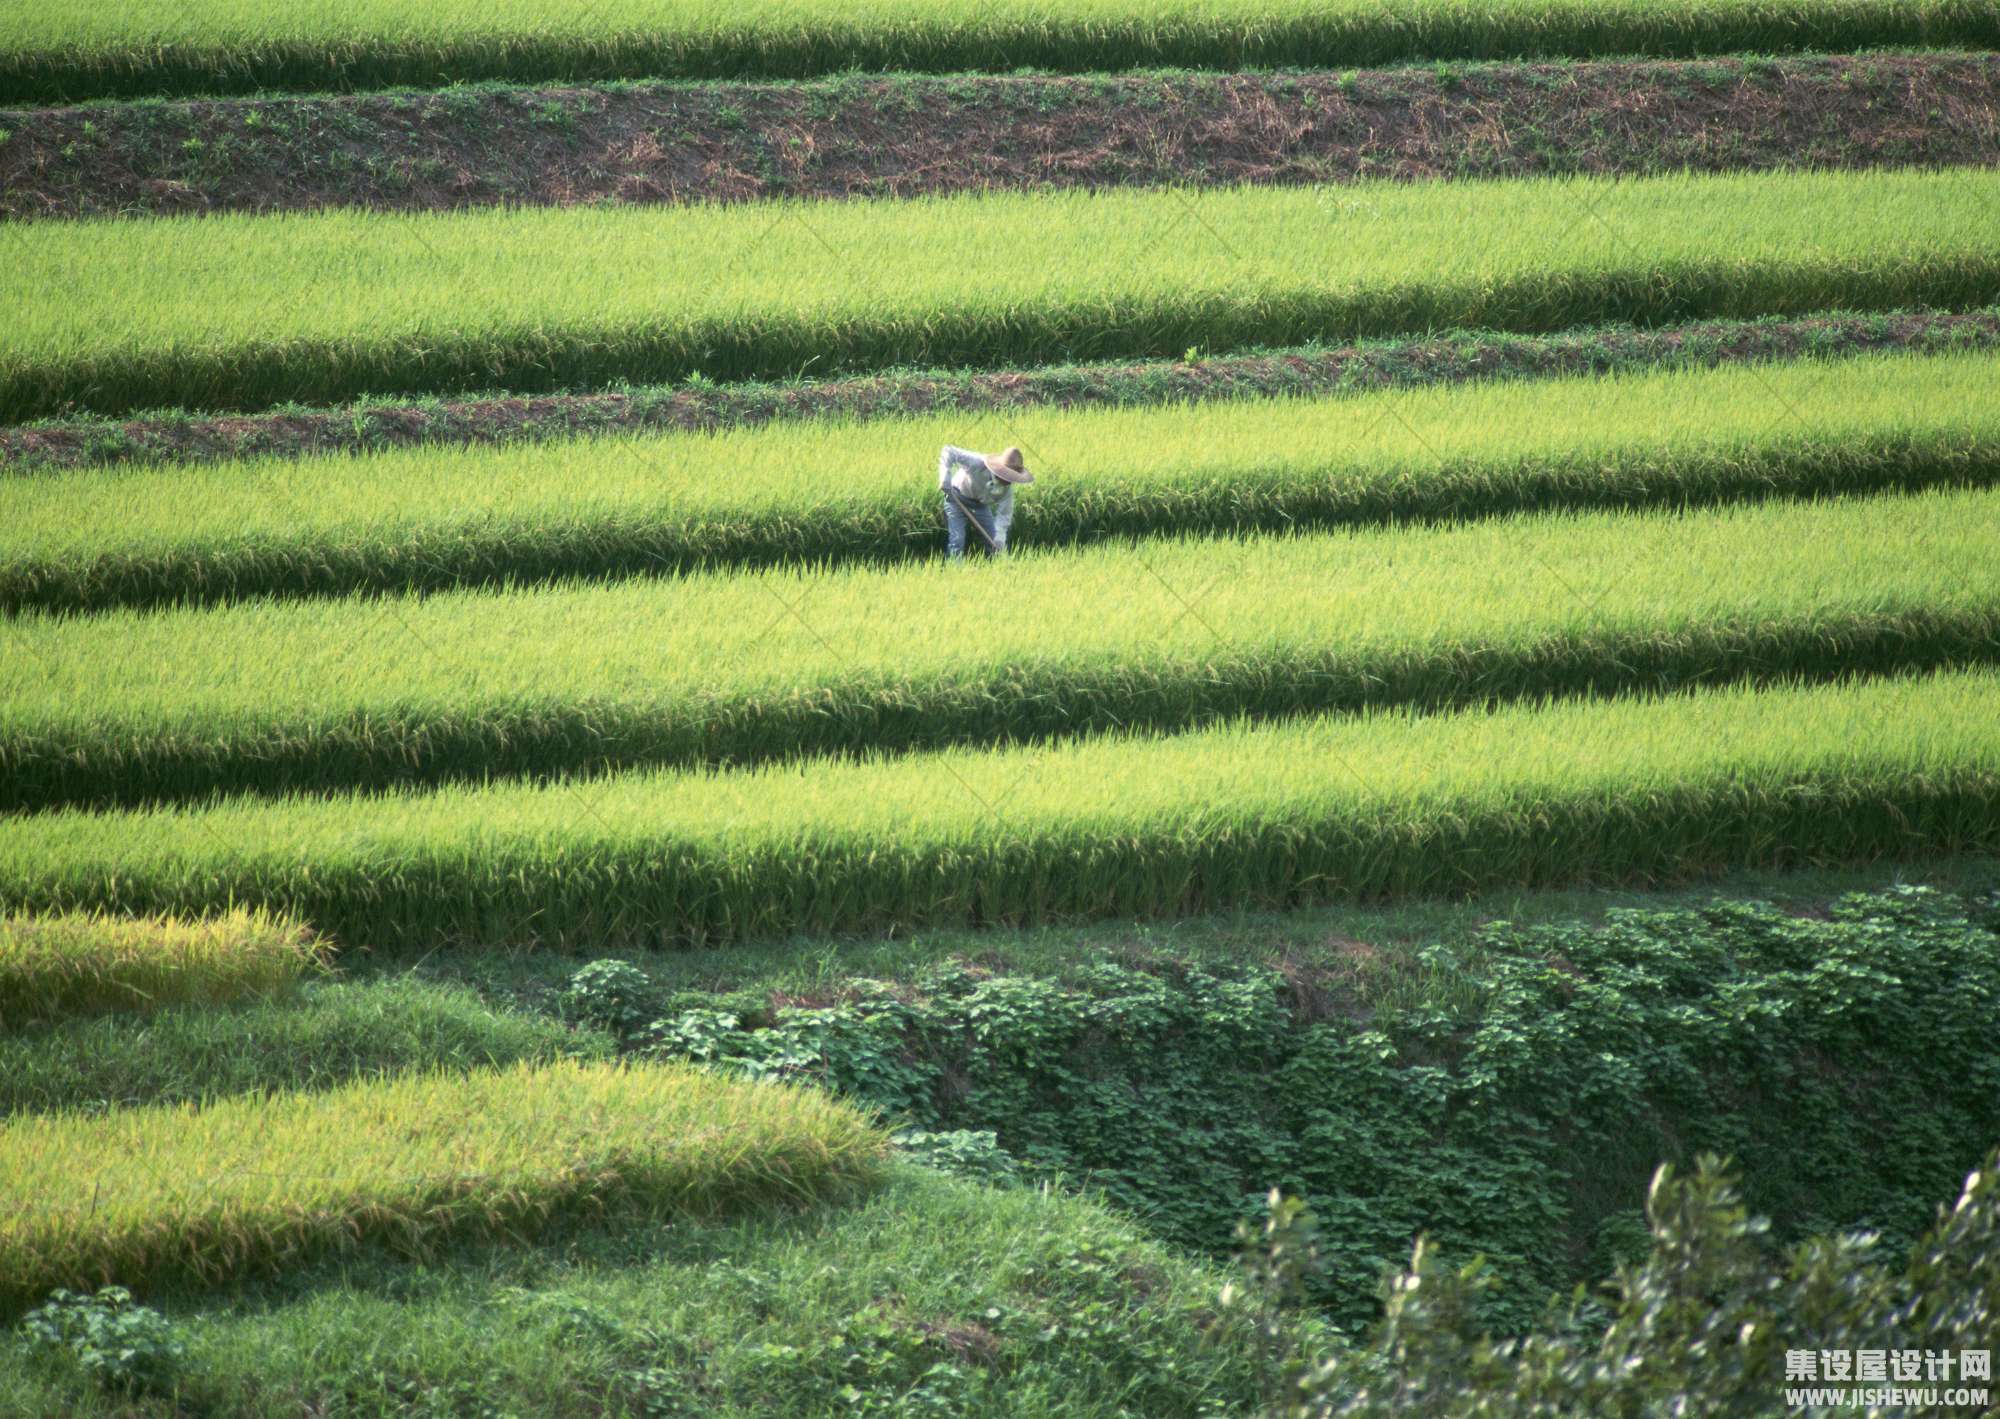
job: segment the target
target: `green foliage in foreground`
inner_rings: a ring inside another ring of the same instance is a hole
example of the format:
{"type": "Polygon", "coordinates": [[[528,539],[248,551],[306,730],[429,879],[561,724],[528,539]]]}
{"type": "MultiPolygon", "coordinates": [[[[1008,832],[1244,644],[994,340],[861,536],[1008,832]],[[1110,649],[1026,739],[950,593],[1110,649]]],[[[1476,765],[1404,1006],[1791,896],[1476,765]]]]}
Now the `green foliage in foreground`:
{"type": "Polygon", "coordinates": [[[1016,749],[961,750],[858,763],[813,761],[740,771],[632,773],[584,784],[512,785],[306,800],[233,799],[209,806],[95,814],[68,811],[0,819],[0,899],[28,909],[200,912],[238,901],[295,912],[339,940],[385,946],[541,941],[605,948],[955,924],[1016,924],[1565,884],[1658,881],[1721,868],[1859,862],[2000,848],[2000,674],[1962,671],[1813,688],[1729,689],[1650,699],[1556,703],[1424,716],[1400,710],[1258,727],[1236,723],[1167,738],[1117,736],[1016,749]]]}
{"type": "Polygon", "coordinates": [[[94,1293],[80,1295],[60,1288],[22,1320],[20,1331],[31,1346],[65,1355],[84,1375],[117,1392],[172,1392],[181,1379],[187,1349],[171,1322],[153,1308],[134,1304],[132,1294],[124,1287],[104,1287],[94,1293]]]}
{"type": "Polygon", "coordinates": [[[881,420],[795,420],[723,433],[587,439],[525,447],[419,447],[358,457],[289,458],[0,477],[0,609],[75,609],[248,597],[431,588],[796,562],[892,561],[940,555],[943,543],[933,473],[941,443],[1030,448],[1039,482],[1019,500],[1014,545],[1036,547],[1130,536],[1451,520],[1566,508],[1641,508],[1992,483],[2000,479],[2000,359],[1989,353],[1882,356],[1526,383],[1471,384],[1340,397],[1207,403],[1113,410],[1047,408],[881,420]],[[800,476],[833,457],[836,477],[800,476]]]}
{"type": "Polygon", "coordinates": [[[97,1116],[25,1115],[0,1122],[0,1194],[21,1201],[0,1219],[0,1312],[20,1310],[53,1288],[106,1281],[148,1290],[171,1284],[214,1284],[368,1242],[420,1257],[464,1236],[530,1236],[554,1217],[609,1214],[698,1218],[761,1205],[804,1203],[848,1195],[878,1181],[885,1140],[853,1111],[812,1090],[749,1084],[682,1067],[623,1067],[566,1061],[463,1074],[431,1073],[357,1082],[319,1093],[234,1097],[203,1105],[144,1107],[97,1116]]]}
{"type": "MultiPolygon", "coordinates": [[[[1056,1173],[1088,1182],[1166,1241],[1218,1253],[1269,1186],[1303,1194],[1318,1214],[1323,1267],[1312,1297],[1351,1329],[1373,1318],[1372,1285],[1421,1232],[1456,1260],[1484,1254],[1500,1281],[1479,1314],[1504,1332],[1527,1330],[1548,1299],[1608,1275],[1643,1230],[1636,1208],[1654,1165],[1722,1151],[1740,1162],[1751,1205],[1778,1218],[1781,1237],[1871,1226],[1900,1248],[1921,1232],[1936,1201],[2000,1133],[1999,914],[1945,893],[1913,888],[1842,897],[1823,920],[1727,901],[1688,911],[1615,910],[1603,927],[1491,925],[1480,933],[1462,984],[1472,1003],[1452,1010],[1435,998],[1356,1013],[1337,982],[1307,970],[1139,970],[1100,962],[1068,984],[949,965],[908,983],[856,982],[822,1005],[769,1007],[758,1000],[679,997],[681,1008],[629,1036],[645,1052],[722,1064],[761,1077],[812,1079],[922,1131],[991,1131],[1029,1179],[1056,1173]]],[[[1424,959],[1436,971],[1463,953],[1432,947],[1424,959]]]]}
{"type": "Polygon", "coordinates": [[[184,1348],[179,1394],[136,1400],[92,1382],[75,1362],[0,1330],[0,1416],[255,1416],[317,1412],[358,1419],[501,1414],[669,1419],[822,1419],[921,1414],[1061,1419],[1188,1419],[1250,1410],[1258,1394],[1247,1338],[1216,1304],[1224,1276],[1172,1253],[1092,1201],[1033,1189],[996,1190],[901,1166],[882,1190],[849,1206],[695,1226],[678,1223],[566,1230],[537,1246],[466,1248],[418,1266],[362,1256],[339,1267],[309,1267],[235,1305],[203,1310],[197,1297],[158,1297],[184,1348]]]}
{"type": "Polygon", "coordinates": [[[327,1088],[361,1078],[411,1071],[472,1070],[575,1056],[598,1059],[609,1054],[612,1041],[597,1030],[570,1030],[537,1016],[490,1008],[467,988],[397,976],[369,983],[309,983],[292,998],[225,1008],[208,1005],[170,1007],[144,1017],[114,1016],[0,1033],[0,1114],[75,1112],[327,1088]]]}
{"type": "Polygon", "coordinates": [[[1821,1389],[1811,1379],[1785,1384],[1789,1352],[1887,1352],[1950,1356],[1951,1371],[1921,1370],[1911,1399],[1889,1400],[1887,1383],[1835,1384],[1814,1403],[1836,1413],[1856,1391],[1877,1396],[1867,1414],[1974,1413],[1965,1390],[1981,1394],[1976,1412],[1990,1413],[1991,1380],[1966,1382],[1956,1368],[1968,1350],[1990,1362],[2000,1331],[2000,1149],[1993,1149],[1904,1260],[1880,1257],[1875,1237],[1841,1235],[1803,1241],[1775,1262],[1767,1253],[1765,1219],[1750,1217],[1719,1160],[1705,1156],[1685,1178],[1663,1167],[1649,1192],[1650,1252],[1617,1273],[1608,1328],[1580,1324],[1577,1309],[1525,1338],[1495,1343],[1473,1321],[1492,1278],[1475,1263],[1454,1269],[1423,1243],[1385,1288],[1387,1315],[1365,1350],[1314,1357],[1275,1310],[1312,1275],[1317,1259],[1315,1218],[1295,1201],[1274,1195],[1263,1232],[1245,1229],[1246,1284],[1227,1293],[1265,1337],[1266,1419],[1406,1419],[1414,1413],[1446,1419],[1508,1419],[1525,1414],[1654,1415],[1761,1415],[1801,1412],[1786,1391],[1821,1389]]]}
{"type": "Polygon", "coordinates": [[[113,95],[225,93],[267,88],[358,89],[484,79],[549,80],[626,77],[796,77],[856,70],[1117,70],[1148,66],[1223,68],[1384,64],[1415,60],[1856,49],[1904,44],[2000,46],[2000,22],[1977,0],[1705,0],[1428,0],[1391,9],[1370,0],[1169,0],[1140,8],[1125,0],[1073,0],[1057,10],[1025,0],[869,0],[861,4],[799,6],[778,0],[621,0],[570,13],[525,0],[498,0],[472,7],[431,0],[272,9],[242,0],[203,0],[163,13],[136,0],[82,7],[24,8],[0,21],[0,103],[43,103],[113,95]]]}
{"type": "MultiPolygon", "coordinates": [[[[1393,1327],[1381,1341],[1342,1347],[1313,1320],[1269,1309],[1261,1287],[1218,1304],[1225,1277],[1149,1242],[1095,1203],[1030,1187],[985,1188],[899,1168],[887,1188],[850,1206],[700,1225],[560,1226],[530,1245],[466,1244],[417,1264],[368,1250],[219,1293],[166,1288],[150,1298],[166,1321],[110,1296],[62,1305],[63,1343],[0,1328],[0,1415],[19,1416],[542,1414],[785,1416],[880,1414],[1209,1416],[1255,1409],[1261,1376],[1318,1377],[1307,1390],[1267,1387],[1273,1407],[1308,1398],[1404,1418],[1421,1384],[1443,1414],[1518,1414],[1525,1394],[1564,1398],[1567,1412],[1627,1413],[1614,1398],[1694,1396],[1711,1412],[1770,1411],[1785,1348],[1985,1345],[1994,1239],[1961,1221],[1915,1274],[1868,1270],[1853,1247],[1817,1242],[1806,1255],[1829,1258],[1812,1287],[1762,1290],[1770,1239],[1702,1202],[1654,1204],[1667,1241],[1600,1352],[1606,1305],[1587,1305],[1573,1324],[1490,1350],[1457,1331],[1528,1307],[1504,1266],[1501,1293],[1465,1296],[1450,1269],[1467,1260],[1461,1246],[1426,1246],[1421,1287],[1392,1290],[1393,1327]],[[77,1318],[98,1317],[97,1337],[138,1341],[122,1377],[77,1318]],[[1775,1306],[1747,1343],[1739,1325],[1753,1306],[1775,1306]],[[1699,1351],[1672,1343],[1692,1330],[1706,1338],[1699,1351]],[[1919,1302],[1891,1314],[1882,1299],[1919,1302]]],[[[1381,1065],[1403,1092],[1379,1112],[1394,1115],[1441,1073],[1465,1085],[1484,1063],[1506,1078],[1539,1077],[1538,1049],[1604,1089],[1573,1089],[1600,1120],[1626,1084],[1642,1094],[1640,1134],[1675,1127],[1659,1095],[1717,1098],[1734,1118],[1680,1148],[1738,1129],[1762,1149],[1745,1182],[1753,1206],[1778,1210],[1780,1236],[1857,1217],[1914,1232],[1956,1178],[1924,1180],[1957,1116],[1903,1100],[1940,1078],[1953,1111],[1991,1077],[1947,1078],[1953,1048],[1990,1068],[1994,951],[1966,945],[1960,906],[1992,932],[2000,902],[1896,892],[1843,903],[1824,921],[1717,903],[1694,913],[1631,913],[1604,931],[1494,928],[1479,998],[1456,1011],[1393,1014],[1417,1030],[1448,1019],[1454,1043],[1381,1065]],[[1788,1117],[1781,1089],[1730,1093],[1731,1069],[1752,1068],[1767,1039],[1802,1072],[1823,1044],[1834,1068],[1804,1075],[1806,1116],[1788,1117]],[[1839,1156],[1784,1156],[1785,1129],[1804,1136],[1824,1105],[1837,1132],[1863,1126],[1845,1112],[1879,1110],[1890,1132],[1839,1156]],[[1637,1072],[1671,1061],[1659,1090],[1591,1054],[1603,1046],[1637,1072]],[[1817,1167],[1848,1214],[1817,1206],[1817,1167]],[[1930,1194],[1889,1198],[1892,1181],[1930,1194]]],[[[904,992],[954,1060],[979,1059],[989,1082],[1019,1075],[1107,1106],[1118,1061],[1187,1082],[1178,1048],[1253,1103],[1277,1092],[1250,1062],[1273,1014],[1296,1032],[1366,1034],[1337,991],[1301,974],[1208,976],[1167,971],[1074,976],[1079,987],[961,976],[988,1006],[946,1028],[942,995],[904,992]],[[1222,1020],[1251,1000],[1233,1047],[1222,1020]]],[[[880,997],[844,999],[763,1022],[794,1046],[787,1074],[887,1078],[905,1040],[854,1027],[857,1015],[886,1020],[880,997]]],[[[1637,1148],[1599,1198],[1610,1223],[1587,1229],[1605,1261],[1644,1254],[1644,1162],[1637,1148]]],[[[923,1156],[966,1168],[995,1161],[962,1133],[928,1135],[923,1156]]],[[[1162,1151],[1122,1126],[1113,1131],[1141,1166],[1168,1167],[1190,1135],[1162,1151]]],[[[1460,1110],[1446,1125],[1505,1147],[1503,1120],[1460,1110]]],[[[1585,1174],[1602,1156],[1580,1137],[1554,1156],[1585,1174]]],[[[1291,1209],[1276,1240],[1302,1252],[1309,1238],[1291,1209]]],[[[1260,1249],[1255,1272],[1284,1282],[1298,1274],[1260,1249]]],[[[1366,1106],[1326,1090],[1298,1107],[1366,1106]]],[[[585,994],[625,1009],[643,1001],[594,987],[585,994]]],[[[1968,1124],[1943,1146],[1977,1156],[1968,1124]]],[[[1433,1140],[1433,1162],[1472,1168],[1433,1140]]],[[[1233,1214],[1257,1219],[1255,1198],[1242,1196],[1233,1214]]],[[[1338,1209],[1320,1237],[1352,1220],[1338,1209]]]]}
{"type": "Polygon", "coordinates": [[[1538,332],[1594,323],[1991,304],[2000,297],[2000,231],[1991,220],[2000,170],[1882,171],[1201,190],[982,194],[931,199],[707,206],[535,208],[417,215],[350,211],[129,222],[32,223],[14,232],[0,277],[0,421],[173,405],[224,407],[506,387],[524,391],[687,378],[783,377],[910,364],[1000,366],[1476,327],[1538,332]]]}
{"type": "Polygon", "coordinates": [[[136,804],[236,791],[332,790],[575,773],[650,764],[757,763],[809,754],[863,754],[1030,741],[1111,729],[1178,729],[1236,715],[1267,718],[1385,706],[1427,706],[1911,670],[2000,660],[2000,489],[1815,503],[1736,506],[1695,513],[1549,515],[1431,530],[1144,542],[1017,557],[1004,565],[944,563],[442,596],[389,603],[363,598],[18,621],[0,684],[0,809],[136,804]]]}
{"type": "Polygon", "coordinates": [[[0,1028],[12,1033],[28,1023],[115,1010],[149,1010],[188,1000],[212,1004],[285,991],[323,967],[326,951],[298,921],[239,908],[206,920],[130,919],[82,913],[46,917],[0,916],[0,1028]]]}

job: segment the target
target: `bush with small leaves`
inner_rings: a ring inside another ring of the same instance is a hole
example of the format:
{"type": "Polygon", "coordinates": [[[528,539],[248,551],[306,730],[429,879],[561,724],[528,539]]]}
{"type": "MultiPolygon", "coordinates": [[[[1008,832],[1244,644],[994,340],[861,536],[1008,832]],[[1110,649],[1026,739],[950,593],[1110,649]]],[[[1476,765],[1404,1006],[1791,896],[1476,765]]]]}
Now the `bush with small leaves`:
{"type": "Polygon", "coordinates": [[[1017,1180],[1019,1171],[1016,1160],[1000,1146],[996,1133],[991,1130],[954,1130],[937,1132],[910,1130],[893,1135],[894,1146],[909,1160],[959,1176],[991,1184],[1006,1184],[1017,1180]]]}
{"type": "Polygon", "coordinates": [[[573,974],[560,997],[562,1016],[578,1023],[601,1027],[625,1042],[652,1022],[662,1003],[661,992],[644,972],[628,961],[613,959],[591,961],[573,974]]]}
{"type": "Polygon", "coordinates": [[[88,1295],[57,1289],[43,1305],[29,1312],[21,1322],[21,1332],[33,1347],[64,1352],[87,1374],[107,1387],[131,1393],[173,1391],[181,1377],[187,1350],[175,1325],[159,1312],[135,1302],[126,1288],[109,1286],[88,1295]]]}

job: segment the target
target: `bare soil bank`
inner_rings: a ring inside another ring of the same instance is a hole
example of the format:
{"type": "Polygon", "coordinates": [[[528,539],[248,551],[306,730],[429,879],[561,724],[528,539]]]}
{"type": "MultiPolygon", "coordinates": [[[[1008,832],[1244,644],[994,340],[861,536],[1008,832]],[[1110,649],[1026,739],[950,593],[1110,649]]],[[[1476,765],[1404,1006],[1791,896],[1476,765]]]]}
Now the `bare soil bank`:
{"type": "Polygon", "coordinates": [[[0,114],[0,218],[308,209],[339,204],[408,211],[514,203],[747,201],[782,196],[829,198],[1191,182],[1225,184],[1742,169],[1992,163],[2000,160],[2000,55],[1872,54],[1862,56],[1643,62],[1445,64],[1341,73],[1145,73],[1108,76],[893,76],[759,84],[634,83],[553,89],[474,85],[432,92],[180,102],[106,103],[0,114]]]}

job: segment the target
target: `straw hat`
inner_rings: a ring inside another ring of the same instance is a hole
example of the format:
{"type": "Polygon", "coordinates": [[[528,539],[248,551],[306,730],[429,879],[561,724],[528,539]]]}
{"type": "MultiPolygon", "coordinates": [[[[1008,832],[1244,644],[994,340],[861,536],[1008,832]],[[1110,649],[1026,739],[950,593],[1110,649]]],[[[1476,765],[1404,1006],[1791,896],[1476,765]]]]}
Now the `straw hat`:
{"type": "Polygon", "coordinates": [[[1021,450],[1016,447],[1009,447],[999,456],[982,455],[983,460],[990,471],[1004,482],[1023,485],[1034,483],[1034,476],[1026,470],[1021,450]]]}

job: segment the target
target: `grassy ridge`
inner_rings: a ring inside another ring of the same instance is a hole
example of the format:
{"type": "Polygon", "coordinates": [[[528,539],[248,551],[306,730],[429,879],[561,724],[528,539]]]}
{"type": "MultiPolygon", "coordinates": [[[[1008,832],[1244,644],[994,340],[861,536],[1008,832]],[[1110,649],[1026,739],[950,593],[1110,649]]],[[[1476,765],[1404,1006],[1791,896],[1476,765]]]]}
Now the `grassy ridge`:
{"type": "Polygon", "coordinates": [[[1433,705],[1790,675],[1831,676],[2000,658],[2000,489],[1802,504],[1768,503],[1680,515],[1554,514],[1429,531],[1153,541],[1015,558],[1008,566],[930,562],[891,570],[814,570],[383,601],[255,602],[223,609],[22,620],[0,683],[0,762],[7,810],[192,798],[224,790],[311,790],[665,763],[751,761],[818,752],[863,753],[1052,736],[1120,726],[1177,727],[1238,713],[1270,716],[1398,703],[1433,705]]]}
{"type": "Polygon", "coordinates": [[[151,1009],[187,1001],[214,1003],[270,993],[292,986],[320,965],[323,952],[300,922],[240,909],[206,920],[119,919],[90,914],[37,917],[0,916],[0,1027],[15,1029],[28,1022],[116,1010],[151,1009]]]}
{"type": "Polygon", "coordinates": [[[337,981],[309,983],[292,998],[254,1001],[224,1009],[205,1003],[170,1006],[143,1016],[117,1014],[61,1021],[26,1031],[0,1033],[0,1115],[95,1111],[299,1090],[321,1090],[361,1078],[420,1071],[469,1071],[529,1061],[609,1057],[613,1042],[597,1030],[576,1030],[551,1018],[492,1008],[469,988],[400,976],[361,983],[337,981]]]}
{"type": "Polygon", "coordinates": [[[223,1281],[366,1240],[421,1255],[453,1235],[527,1235],[549,1217],[608,1209],[654,1215],[704,1215],[762,1203],[812,1201],[877,1177],[884,1139],[853,1110],[812,1091],[722,1079],[694,1068],[558,1063],[460,1075],[428,1074],[352,1084],[328,1092],[132,1110],[99,1117],[27,1116],[0,1123],[0,1191],[22,1203],[0,1219],[0,1310],[19,1308],[53,1287],[113,1282],[141,1290],[167,1283],[223,1281]]]}
{"type": "Polygon", "coordinates": [[[1987,485],[2000,477],[2000,358],[1969,354],[1635,374],[1607,379],[1451,387],[1316,400],[1250,401],[1111,411],[1044,410],[877,421],[799,421],[728,433],[585,441],[537,448],[407,449],[362,458],[264,459],[231,464],[0,478],[0,610],[69,610],[248,597],[416,589],[809,561],[886,561],[938,555],[943,544],[932,474],[939,444],[979,438],[981,447],[1019,442],[1031,451],[1040,481],[1018,500],[1016,543],[1042,546],[1171,532],[1237,532],[1481,517],[1540,508],[1691,506],[1754,498],[1987,485]],[[838,449],[838,477],[801,476],[838,449]]]}
{"type": "Polygon", "coordinates": [[[724,773],[646,773],[584,786],[504,786],[318,800],[239,799],[200,809],[16,817],[0,822],[0,898],[38,909],[197,910],[231,900],[297,911],[342,939],[392,946],[540,941],[605,947],[1091,917],[1119,918],[1397,894],[1455,894],[1487,887],[1658,880],[1716,868],[1847,862],[2000,848],[2000,676],[1988,671],[1878,680],[1816,689],[1727,690],[1653,699],[1575,702],[1427,716],[1400,711],[1260,727],[1233,724],[1176,737],[1073,740],[1031,749],[962,750],[861,764],[815,763],[724,773]]]}
{"type": "Polygon", "coordinates": [[[1592,323],[1989,304],[2000,297],[2000,233],[1990,221],[2000,170],[1967,170],[1405,185],[1370,183],[1325,188],[980,195],[917,200],[650,209],[533,209],[410,215],[353,212],[28,226],[13,233],[0,299],[17,313],[0,332],[0,420],[27,420],[79,407],[104,412],[156,406],[225,407],[508,386],[523,391],[688,377],[763,378],[917,363],[968,366],[1133,356],[1477,326],[1534,332],[1592,323]]]}
{"type": "Polygon", "coordinates": [[[110,95],[233,92],[264,88],[363,88],[493,78],[534,80],[621,77],[793,77],[856,70],[1112,70],[1139,67],[1351,66],[1428,59],[1702,53],[1924,45],[2000,46],[2000,20],[1982,0],[1714,0],[1420,0],[1391,6],[1367,0],[1176,0],[1140,8],[1124,0],[1079,0],[1056,11],[1030,0],[869,0],[863,5],[801,7],[778,0],[618,0],[567,16],[525,0],[499,0],[475,7],[432,0],[398,6],[387,0],[275,10],[243,0],[210,0],[162,11],[136,0],[87,7],[20,9],[0,20],[0,103],[44,102],[110,95]]]}
{"type": "Polygon", "coordinates": [[[398,448],[559,442],[594,435],[716,431],[810,417],[907,418],[948,409],[991,415],[1031,407],[1153,407],[1177,403],[1357,393],[1382,389],[1507,379],[1548,379],[1813,358],[1829,360],[1874,354],[1967,352],[2000,348],[2000,309],[1909,311],[1684,323],[1654,327],[1598,326],[1536,337],[1481,331],[1204,357],[1194,363],[1165,360],[1058,364],[1013,371],[902,370],[845,379],[638,387],[599,394],[369,400],[331,407],[286,406],[254,415],[209,416],[164,409],[126,420],[85,416],[0,428],[0,476],[114,465],[201,464],[220,460],[382,452],[398,448]]]}
{"type": "MultiPolygon", "coordinates": [[[[172,1308],[197,1334],[201,1412],[209,1419],[271,1419],[275,1414],[502,1414],[528,1416],[700,1415],[703,1419],[816,1419],[871,1409],[1001,1419],[1203,1419],[1253,1411],[1258,1396],[1252,1354],[1216,1332],[1216,1296],[1226,1274],[1149,1238],[1142,1226],[1069,1189],[997,1189],[917,1167],[896,1167],[881,1190],[847,1205],[691,1227],[675,1222],[573,1230],[541,1247],[483,1248],[423,1270],[366,1257],[300,1272],[246,1304],[172,1308]]],[[[23,1341],[0,1335],[0,1371],[21,1382],[0,1387],[0,1414],[9,1419],[133,1419],[132,1400],[82,1377],[30,1362],[23,1341]]]]}

